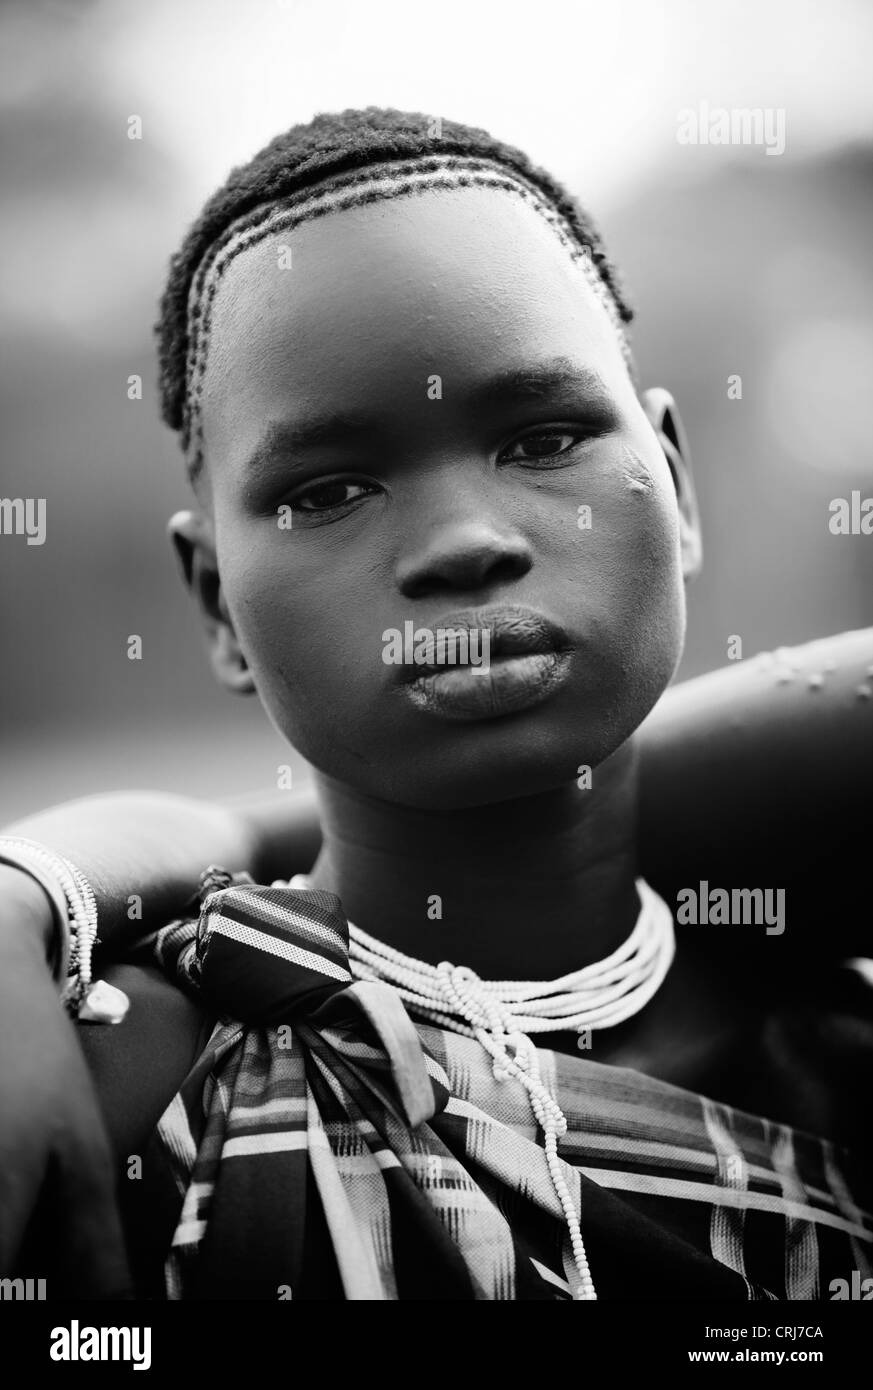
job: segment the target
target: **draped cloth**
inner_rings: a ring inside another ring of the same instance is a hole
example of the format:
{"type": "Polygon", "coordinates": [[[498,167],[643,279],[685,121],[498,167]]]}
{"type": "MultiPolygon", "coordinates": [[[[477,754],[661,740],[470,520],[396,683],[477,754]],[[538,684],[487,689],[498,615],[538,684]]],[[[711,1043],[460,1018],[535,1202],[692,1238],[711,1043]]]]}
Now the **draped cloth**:
{"type": "MultiPolygon", "coordinates": [[[[551,1300],[572,1298],[578,1281],[567,1230],[526,1092],[513,1078],[495,1079],[491,1059],[476,1040],[413,1020],[390,985],[353,978],[348,927],[337,897],[321,891],[262,887],[239,880],[205,894],[199,919],[175,923],[150,938],[148,950],[173,980],[196,992],[218,1020],[207,1044],[158,1124],[156,1142],[171,1197],[173,1235],[165,1266],[166,1296],[178,1298],[551,1300]]],[[[569,1122],[558,1147],[599,1299],[828,1299],[830,1280],[873,1273],[873,1224],[869,1171],[831,1143],[629,1070],[539,1048],[542,1077],[569,1122]]]]}

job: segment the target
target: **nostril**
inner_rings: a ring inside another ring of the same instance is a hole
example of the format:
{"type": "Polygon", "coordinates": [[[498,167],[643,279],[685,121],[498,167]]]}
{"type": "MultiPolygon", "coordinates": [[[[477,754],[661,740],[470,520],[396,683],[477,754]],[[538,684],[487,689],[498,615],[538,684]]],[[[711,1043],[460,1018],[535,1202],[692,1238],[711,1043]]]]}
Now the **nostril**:
{"type": "Polygon", "coordinates": [[[532,562],[530,556],[519,554],[501,557],[488,571],[487,578],[491,582],[509,581],[522,576],[530,570],[532,562]]]}

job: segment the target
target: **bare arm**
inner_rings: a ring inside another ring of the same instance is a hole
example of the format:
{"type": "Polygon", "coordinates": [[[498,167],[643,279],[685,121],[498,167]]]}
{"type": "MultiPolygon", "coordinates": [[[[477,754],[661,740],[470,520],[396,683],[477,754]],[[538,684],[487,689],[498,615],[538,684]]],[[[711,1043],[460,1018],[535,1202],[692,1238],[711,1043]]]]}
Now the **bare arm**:
{"type": "Polygon", "coordinates": [[[659,704],[642,728],[640,831],[643,870],[654,884],[717,878],[738,871],[768,875],[757,882],[775,884],[828,866],[833,877],[862,871],[868,857],[860,848],[869,839],[873,796],[873,629],[864,629],[785,650],[784,655],[755,657],[672,688],[659,704]]]}
{"type": "MultiPolygon", "coordinates": [[[[101,943],[114,954],[123,953],[125,946],[184,912],[196,889],[199,876],[208,863],[218,862],[233,870],[246,869],[258,875],[265,871],[265,848],[274,854],[280,831],[293,857],[306,851],[308,827],[314,826],[317,840],[316,810],[310,799],[296,796],[267,803],[258,798],[259,810],[251,814],[244,804],[217,806],[198,800],[150,791],[87,797],[35,814],[6,827],[3,833],[35,839],[70,859],[90,880],[98,902],[101,943]]],[[[52,924],[46,911],[39,913],[39,927],[47,937],[52,924]]],[[[35,903],[41,901],[41,890],[23,885],[21,890],[35,903]]]]}
{"type": "MultiPolygon", "coordinates": [[[[783,659],[756,657],[676,686],[667,692],[640,730],[640,840],[643,871],[655,886],[725,873],[740,861],[750,871],[761,866],[774,882],[796,873],[798,867],[844,855],[864,829],[873,785],[873,628],[834,636],[787,651],[783,659]]],[[[309,790],[249,798],[224,806],[152,792],[88,797],[19,821],[7,831],[39,840],[69,857],[91,880],[99,902],[101,939],[111,954],[119,954],[134,939],[186,910],[203,868],[211,862],[247,869],[259,880],[309,869],[319,849],[320,835],[315,798],[309,790]],[[129,900],[132,894],[141,898],[142,918],[129,900]]],[[[48,913],[42,913],[43,929],[49,931],[48,913]]]]}
{"type": "MultiPolygon", "coordinates": [[[[644,873],[661,890],[757,862],[771,885],[816,864],[865,866],[870,856],[860,840],[868,826],[873,744],[873,631],[840,635],[790,652],[793,672],[762,660],[745,662],[677,687],[665,696],[641,730],[641,848],[644,873]]],[[[127,1275],[114,1200],[110,1148],[85,1063],[44,962],[52,921],[43,889],[17,870],[0,867],[0,1261],[0,1274],[50,1272],[55,1291],[111,1295],[124,1287],[127,1275]],[[37,1209],[51,1214],[52,1237],[34,1265],[24,1267],[33,1249],[20,1253],[23,1235],[37,1209]]],[[[186,912],[204,866],[215,861],[263,880],[310,867],[321,840],[312,794],[255,798],[224,807],[152,792],[86,798],[19,821],[8,830],[40,841],[74,861],[96,888],[103,950],[116,955],[140,935],[186,912]]],[[[820,906],[802,895],[825,929],[818,939],[832,945],[834,921],[868,919],[839,901],[840,876],[819,873],[826,895],[820,906]]]]}
{"type": "MultiPolygon", "coordinates": [[[[640,729],[640,849],[643,872],[652,884],[665,890],[705,878],[732,883],[738,866],[764,884],[784,884],[824,865],[867,863],[860,850],[873,816],[873,629],[864,629],[743,661],[670,688],[640,729]]],[[[320,839],[314,801],[304,794],[293,808],[278,795],[248,804],[247,817],[255,829],[263,871],[275,877],[311,865],[320,839]]]]}

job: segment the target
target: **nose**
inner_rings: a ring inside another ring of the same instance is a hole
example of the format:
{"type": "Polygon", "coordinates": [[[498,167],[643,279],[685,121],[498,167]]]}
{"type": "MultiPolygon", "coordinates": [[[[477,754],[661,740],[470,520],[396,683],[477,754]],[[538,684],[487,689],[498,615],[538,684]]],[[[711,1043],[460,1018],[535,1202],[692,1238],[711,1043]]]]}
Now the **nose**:
{"type": "Polygon", "coordinates": [[[410,599],[438,596],[445,591],[473,591],[510,582],[523,576],[532,568],[533,556],[527,540],[512,528],[484,517],[465,516],[435,524],[414,548],[410,541],[397,563],[396,578],[401,594],[410,599]]]}

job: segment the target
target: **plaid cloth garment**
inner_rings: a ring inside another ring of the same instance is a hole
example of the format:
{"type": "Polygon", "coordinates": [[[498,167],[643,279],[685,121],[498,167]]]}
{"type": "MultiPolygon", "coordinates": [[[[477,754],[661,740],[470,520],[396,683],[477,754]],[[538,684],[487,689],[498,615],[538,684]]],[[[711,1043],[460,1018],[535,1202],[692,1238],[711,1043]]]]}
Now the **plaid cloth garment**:
{"type": "MultiPolygon", "coordinates": [[[[550,1300],[571,1298],[578,1280],[564,1220],[526,1093],[514,1079],[495,1080],[491,1060],[476,1040],[412,1021],[394,990],[379,982],[352,980],[346,920],[334,895],[237,883],[206,895],[199,921],[173,923],[150,940],[154,957],[174,978],[195,990],[221,1021],[157,1128],[175,1230],[164,1271],[168,1298],[550,1300]]],[[[873,1221],[862,1200],[870,1178],[846,1153],[810,1135],[740,1112],[629,1070],[540,1049],[543,1078],[569,1121],[559,1151],[579,1218],[597,1294],[600,1299],[827,1299],[831,1279],[871,1275],[873,1221]]]]}

